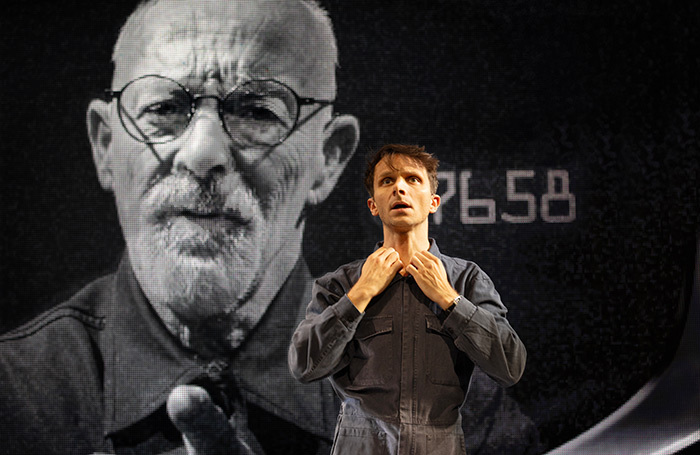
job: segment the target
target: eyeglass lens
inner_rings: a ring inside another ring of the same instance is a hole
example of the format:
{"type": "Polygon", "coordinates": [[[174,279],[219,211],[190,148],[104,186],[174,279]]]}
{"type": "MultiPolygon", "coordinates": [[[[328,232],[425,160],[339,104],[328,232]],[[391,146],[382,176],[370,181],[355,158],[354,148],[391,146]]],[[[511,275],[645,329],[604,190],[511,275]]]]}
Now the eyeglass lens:
{"type": "MultiPolygon", "coordinates": [[[[257,80],[244,83],[228,93],[219,105],[219,114],[226,130],[236,142],[246,146],[264,145],[272,146],[285,139],[296,123],[298,112],[298,106],[295,94],[287,86],[272,80],[257,80]]],[[[124,127],[131,136],[140,141],[151,143],[162,143],[174,140],[186,130],[193,115],[198,97],[193,95],[184,87],[174,80],[159,76],[145,76],[131,82],[124,87],[119,98],[119,116],[124,127]]]]}

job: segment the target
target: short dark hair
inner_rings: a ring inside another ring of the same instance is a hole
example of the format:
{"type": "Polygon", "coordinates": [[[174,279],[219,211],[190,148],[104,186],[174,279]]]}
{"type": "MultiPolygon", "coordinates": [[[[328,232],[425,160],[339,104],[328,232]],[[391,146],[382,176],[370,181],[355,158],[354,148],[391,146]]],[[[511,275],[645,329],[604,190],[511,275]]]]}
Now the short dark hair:
{"type": "Polygon", "coordinates": [[[437,194],[438,182],[437,171],[439,164],[439,160],[431,154],[425,151],[425,146],[398,144],[386,144],[376,151],[368,155],[364,178],[364,185],[371,197],[373,197],[374,191],[374,176],[376,166],[384,157],[398,155],[403,155],[415,161],[426,169],[428,176],[432,194],[437,194]]]}

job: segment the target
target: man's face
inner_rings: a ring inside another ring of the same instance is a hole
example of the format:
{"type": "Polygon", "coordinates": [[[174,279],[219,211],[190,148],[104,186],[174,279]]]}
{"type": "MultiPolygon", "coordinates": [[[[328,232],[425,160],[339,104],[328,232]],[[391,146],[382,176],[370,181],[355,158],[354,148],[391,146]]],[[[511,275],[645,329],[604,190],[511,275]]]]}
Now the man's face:
{"type": "Polygon", "coordinates": [[[424,166],[419,162],[401,154],[386,156],[375,165],[374,182],[374,196],[368,200],[368,206],[373,216],[379,216],[384,226],[399,232],[404,232],[427,223],[428,215],[436,211],[440,203],[440,197],[432,193],[427,172],[424,166]]]}
{"type": "MultiPolygon", "coordinates": [[[[276,147],[242,146],[234,143],[221,125],[215,99],[203,99],[183,135],[168,143],[151,145],[136,141],[119,123],[115,100],[107,108],[104,130],[109,134],[91,133],[100,180],[114,195],[130,258],[141,287],[154,305],[165,305],[182,320],[199,321],[235,315],[243,333],[256,323],[299,257],[303,231],[302,212],[305,205],[320,202],[330,189],[321,189],[330,167],[323,148],[330,134],[324,127],[331,120],[330,107],[325,108],[276,147]],[[103,157],[97,157],[101,143],[105,143],[103,157]]],[[[334,90],[307,70],[315,64],[300,57],[299,43],[270,41],[262,24],[265,15],[248,2],[246,9],[232,3],[210,2],[202,8],[198,1],[196,10],[184,5],[176,12],[165,10],[151,16],[131,62],[119,64],[115,76],[115,89],[143,75],[160,75],[175,80],[196,95],[224,95],[236,85],[251,79],[275,79],[288,85],[302,97],[332,99],[334,90]]],[[[301,107],[300,121],[319,106],[313,105],[301,107]]],[[[346,161],[332,163],[342,169],[346,161]]]]}

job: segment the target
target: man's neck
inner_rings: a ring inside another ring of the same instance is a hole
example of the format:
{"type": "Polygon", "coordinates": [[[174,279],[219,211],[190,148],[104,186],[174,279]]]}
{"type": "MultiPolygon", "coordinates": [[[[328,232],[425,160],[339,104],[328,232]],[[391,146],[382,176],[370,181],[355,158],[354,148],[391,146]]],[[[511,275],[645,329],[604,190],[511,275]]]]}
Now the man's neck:
{"type": "Polygon", "coordinates": [[[384,226],[384,239],[383,246],[393,248],[397,251],[404,266],[407,266],[414,254],[423,251],[428,250],[430,246],[430,242],[428,237],[427,222],[426,225],[422,226],[406,231],[398,231],[384,226]]]}

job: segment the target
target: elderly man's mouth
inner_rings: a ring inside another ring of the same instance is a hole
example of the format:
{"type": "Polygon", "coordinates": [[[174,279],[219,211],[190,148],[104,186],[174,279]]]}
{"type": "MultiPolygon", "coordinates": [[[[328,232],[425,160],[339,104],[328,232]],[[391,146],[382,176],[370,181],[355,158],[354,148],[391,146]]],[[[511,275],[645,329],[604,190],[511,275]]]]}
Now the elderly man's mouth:
{"type": "Polygon", "coordinates": [[[192,222],[209,231],[213,231],[222,229],[226,230],[239,228],[243,225],[239,220],[235,220],[228,217],[218,215],[212,216],[188,215],[183,215],[188,221],[192,222]]]}
{"type": "Polygon", "coordinates": [[[182,211],[175,213],[170,213],[167,217],[170,224],[177,223],[178,220],[190,222],[197,225],[203,229],[210,232],[219,231],[236,231],[244,228],[251,223],[252,220],[243,217],[236,213],[182,211]]]}

